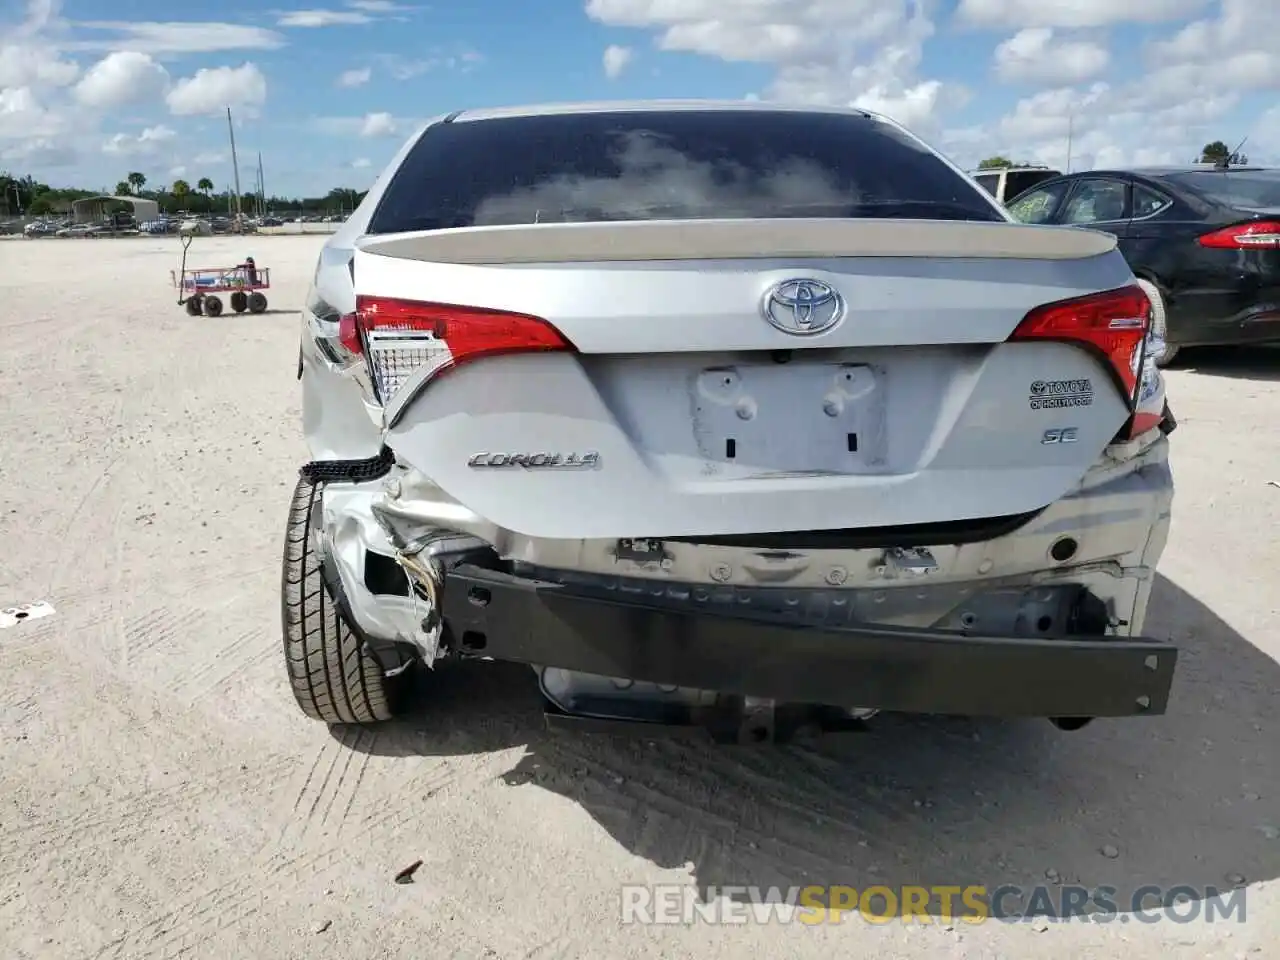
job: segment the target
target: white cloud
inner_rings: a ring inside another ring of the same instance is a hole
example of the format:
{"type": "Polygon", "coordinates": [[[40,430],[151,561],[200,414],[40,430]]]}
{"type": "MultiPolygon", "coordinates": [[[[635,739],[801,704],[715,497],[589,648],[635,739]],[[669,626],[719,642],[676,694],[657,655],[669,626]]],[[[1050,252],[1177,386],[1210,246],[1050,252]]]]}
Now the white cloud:
{"type": "Polygon", "coordinates": [[[609,79],[617,79],[633,59],[634,53],[630,47],[615,45],[609,45],[604,51],[602,59],[604,72],[609,79]]]}
{"type": "Polygon", "coordinates": [[[1019,32],[996,47],[994,58],[997,75],[1003,81],[1054,85],[1073,84],[1093,79],[1105,73],[1109,63],[1109,53],[1104,46],[1089,40],[1056,39],[1053,27],[1030,27],[1019,32]]]}
{"type": "Polygon", "coordinates": [[[390,113],[379,112],[366,115],[360,130],[360,136],[368,138],[394,135],[398,129],[394,118],[390,113]]]}
{"type": "Polygon", "coordinates": [[[415,8],[384,0],[349,0],[345,5],[347,9],[321,8],[281,11],[273,11],[279,26],[289,28],[319,28],[332,26],[361,25],[387,19],[404,19],[392,15],[410,11],[415,8]]]}
{"type": "Polygon", "coordinates": [[[0,160],[37,169],[63,168],[73,165],[79,157],[74,148],[61,142],[45,138],[27,139],[12,146],[0,148],[0,160]]]}
{"type": "Polygon", "coordinates": [[[157,148],[177,138],[177,132],[164,125],[158,125],[144,129],[138,136],[118,132],[103,145],[103,152],[118,155],[133,155],[153,152],[157,148]]]}
{"type": "MultiPolygon", "coordinates": [[[[978,26],[1002,29],[1033,27],[1057,27],[1074,28],[1099,27],[1123,22],[1156,23],[1175,21],[1198,14],[1207,6],[1209,0],[960,0],[956,15],[958,21],[978,26]]],[[[1268,0],[1252,0],[1262,5],[1268,0]]]]}
{"type": "Polygon", "coordinates": [[[344,71],[340,74],[336,82],[339,87],[350,88],[360,87],[370,81],[372,72],[370,68],[359,68],[344,71]]]}
{"type": "Polygon", "coordinates": [[[767,63],[776,69],[768,94],[771,98],[823,104],[851,104],[880,109],[907,125],[930,127],[936,109],[953,104],[960,93],[937,80],[918,76],[924,44],[935,32],[925,4],[916,0],[758,0],[737,4],[708,0],[586,0],[587,15],[606,25],[649,29],[657,32],[657,45],[661,50],[697,53],[729,61],[767,63]]]}
{"type": "Polygon", "coordinates": [[[79,67],[76,63],[61,59],[56,51],[33,45],[6,44],[0,47],[0,89],[27,86],[66,86],[73,82],[79,74],[79,67]]]}
{"type": "Polygon", "coordinates": [[[61,6],[61,0],[27,0],[25,18],[13,32],[16,37],[28,37],[36,35],[54,23],[58,16],[61,6]]]}
{"type": "Polygon", "coordinates": [[[1249,135],[1249,146],[1245,149],[1246,154],[1251,150],[1273,157],[1280,157],[1280,104],[1264,112],[1258,119],[1249,135]]]}
{"type": "Polygon", "coordinates": [[[355,10],[345,11],[322,9],[309,9],[281,12],[278,16],[277,25],[282,27],[305,28],[316,28],[343,25],[359,25],[373,22],[373,18],[366,13],[355,10]]]}
{"type": "Polygon", "coordinates": [[[57,136],[62,132],[64,125],[60,117],[47,109],[30,87],[12,87],[0,89],[0,140],[39,140],[57,136]]]}
{"type": "Polygon", "coordinates": [[[382,14],[389,14],[412,11],[413,7],[399,4],[388,0],[349,0],[346,6],[371,13],[382,14]]]}
{"type": "Polygon", "coordinates": [[[423,74],[441,65],[453,66],[453,63],[439,57],[413,59],[395,55],[383,55],[377,58],[380,66],[397,81],[404,81],[423,74]]]}
{"type": "Polygon", "coordinates": [[[1251,90],[1280,87],[1280,52],[1277,41],[1280,36],[1280,3],[1250,0],[1221,0],[1219,17],[1189,23],[1168,40],[1152,43],[1147,53],[1152,82],[1158,86],[1165,85],[1171,98],[1203,94],[1205,77],[1211,75],[1215,89],[1251,90]]]}
{"type": "Polygon", "coordinates": [[[110,54],[92,66],[74,88],[75,98],[80,104],[98,109],[118,107],[162,95],[169,85],[169,73],[148,54],[133,51],[119,51],[110,54]]]}
{"type": "Polygon", "coordinates": [[[61,44],[66,50],[118,50],[125,49],[157,55],[164,54],[203,53],[247,49],[277,49],[285,44],[283,35],[263,28],[218,22],[162,22],[86,21],[73,24],[78,28],[111,34],[101,39],[68,41],[61,44]]]}
{"type": "MultiPolygon", "coordinates": [[[[1024,3],[1019,0],[962,0],[961,14],[1008,15],[1015,25],[1024,26],[1021,44],[1028,60],[1041,35],[1031,31],[1056,27],[1088,27],[1126,20],[1152,23],[1158,19],[1203,12],[1212,14],[1182,25],[1145,46],[1147,69],[1131,80],[1070,86],[1069,67],[1059,52],[1062,41],[1056,29],[1045,41],[1044,71],[1026,65],[1022,72],[1026,80],[1052,86],[1022,100],[1007,115],[985,127],[975,143],[965,143],[952,131],[947,139],[969,160],[997,153],[1059,165],[1066,164],[1070,128],[1070,153],[1075,170],[1105,165],[1192,161],[1206,142],[1217,139],[1236,142],[1251,134],[1246,150],[1255,160],[1280,158],[1280,135],[1265,136],[1267,118],[1239,123],[1232,115],[1251,93],[1280,89],[1280,55],[1274,38],[1280,35],[1280,3],[1234,0],[1179,4],[1174,0],[1149,0],[1119,4],[1107,15],[1104,4],[1083,0],[1024,3]]],[[[1003,44],[1006,65],[1017,59],[1014,43],[1003,44]]],[[[1071,42],[1088,42],[1074,34],[1071,42]]]]}
{"type": "Polygon", "coordinates": [[[358,158],[352,161],[351,166],[354,169],[363,169],[371,166],[371,161],[367,158],[358,158]]]}
{"type": "Polygon", "coordinates": [[[165,97],[171,113],[175,115],[193,115],[219,113],[228,107],[256,108],[266,100],[266,79],[255,64],[246,63],[238,67],[202,68],[190,77],[179,80],[165,97]]]}

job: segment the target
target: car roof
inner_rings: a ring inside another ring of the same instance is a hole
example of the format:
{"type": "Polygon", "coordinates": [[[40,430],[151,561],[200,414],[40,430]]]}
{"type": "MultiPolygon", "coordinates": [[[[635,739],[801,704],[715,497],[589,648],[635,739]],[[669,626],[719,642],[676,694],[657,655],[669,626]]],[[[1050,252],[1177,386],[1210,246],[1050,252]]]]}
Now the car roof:
{"type": "Polygon", "coordinates": [[[659,111],[663,112],[718,111],[815,113],[844,115],[883,119],[878,113],[858,108],[744,100],[692,99],[648,100],[634,100],[561,102],[461,110],[450,116],[450,123],[489,119],[590,113],[659,111]]]}
{"type": "Polygon", "coordinates": [[[1159,166],[1140,166],[1121,168],[1111,168],[1072,172],[1071,177],[1117,175],[1134,175],[1158,179],[1171,175],[1194,173],[1267,172],[1280,172],[1275,168],[1256,166],[1233,166],[1223,169],[1208,163],[1204,164],[1169,165],[1159,166]]]}

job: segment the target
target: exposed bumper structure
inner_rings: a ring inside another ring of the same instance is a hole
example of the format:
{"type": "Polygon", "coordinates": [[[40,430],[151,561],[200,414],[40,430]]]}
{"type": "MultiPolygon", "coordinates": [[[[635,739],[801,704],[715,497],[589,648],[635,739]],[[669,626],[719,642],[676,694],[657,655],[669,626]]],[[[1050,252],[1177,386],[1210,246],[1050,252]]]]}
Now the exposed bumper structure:
{"type": "Polygon", "coordinates": [[[764,614],[718,614],[594,596],[558,584],[522,578],[464,563],[448,571],[442,607],[448,633],[459,653],[588,673],[795,703],[864,705],[890,711],[1008,717],[1115,717],[1164,713],[1178,656],[1174,645],[1149,639],[1090,636],[1043,638],[987,636],[882,626],[814,626],[764,614]]]}

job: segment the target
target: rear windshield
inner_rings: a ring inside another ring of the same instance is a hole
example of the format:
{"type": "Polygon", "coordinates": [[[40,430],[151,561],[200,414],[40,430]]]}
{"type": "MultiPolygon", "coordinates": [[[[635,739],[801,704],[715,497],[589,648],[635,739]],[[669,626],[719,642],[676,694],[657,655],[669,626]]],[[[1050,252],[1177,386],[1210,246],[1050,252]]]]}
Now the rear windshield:
{"type": "Polygon", "coordinates": [[[1249,209],[1280,208],[1280,171],[1227,171],[1199,171],[1165,175],[1167,180],[1187,186],[1217,202],[1231,207],[1249,209]]]}
{"type": "Polygon", "coordinates": [[[1009,172],[1006,179],[1005,200],[1010,201],[1037,184],[1057,176],[1058,172],[1050,170],[1023,170],[1009,172]]]}
{"type": "Polygon", "coordinates": [[[507,224],[725,218],[864,217],[999,221],[1003,218],[977,190],[941,160],[887,124],[857,115],[754,110],[592,112],[440,123],[428,129],[394,175],[370,222],[369,233],[507,224]]]}
{"type": "Polygon", "coordinates": [[[999,183],[999,174],[981,174],[974,177],[975,181],[985,190],[994,197],[997,195],[999,183]]]}

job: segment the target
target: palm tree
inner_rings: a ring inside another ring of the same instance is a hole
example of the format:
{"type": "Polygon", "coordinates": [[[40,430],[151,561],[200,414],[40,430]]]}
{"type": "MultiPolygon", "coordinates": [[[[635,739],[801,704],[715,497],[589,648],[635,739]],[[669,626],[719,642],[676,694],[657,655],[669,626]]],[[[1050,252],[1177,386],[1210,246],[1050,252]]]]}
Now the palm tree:
{"type": "Polygon", "coordinates": [[[197,183],[197,188],[204,196],[206,200],[206,211],[211,207],[210,195],[214,187],[213,181],[206,177],[201,177],[197,183]]]}
{"type": "Polygon", "coordinates": [[[182,179],[178,179],[173,182],[171,192],[176,200],[180,209],[185,209],[186,200],[191,190],[189,183],[182,179]]]}
{"type": "Polygon", "coordinates": [[[143,173],[137,171],[128,173],[126,180],[132,188],[132,192],[136,195],[140,194],[142,188],[146,185],[147,179],[143,173]]]}

